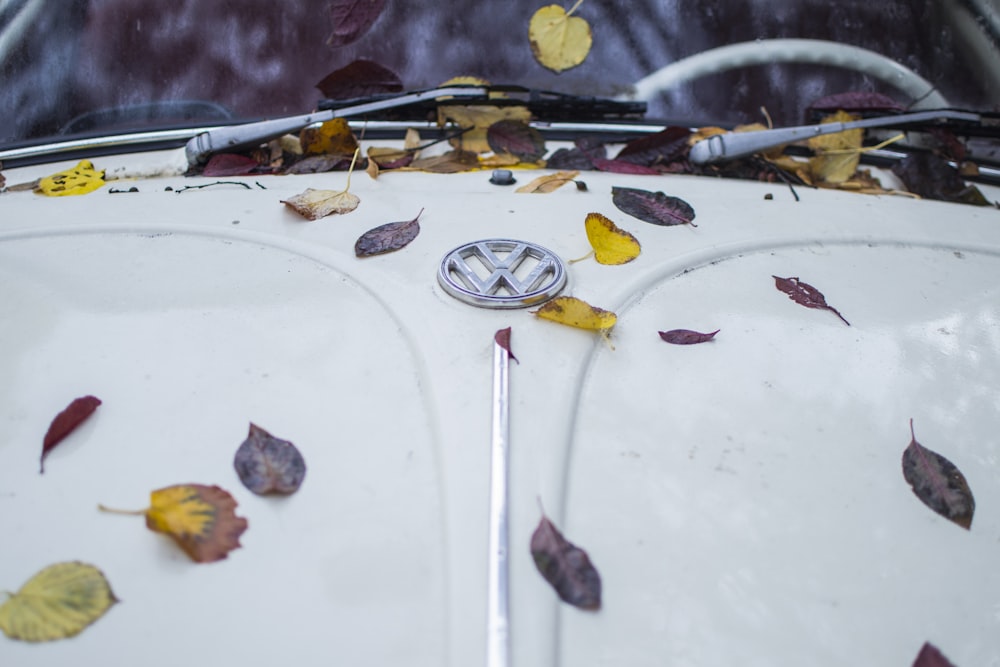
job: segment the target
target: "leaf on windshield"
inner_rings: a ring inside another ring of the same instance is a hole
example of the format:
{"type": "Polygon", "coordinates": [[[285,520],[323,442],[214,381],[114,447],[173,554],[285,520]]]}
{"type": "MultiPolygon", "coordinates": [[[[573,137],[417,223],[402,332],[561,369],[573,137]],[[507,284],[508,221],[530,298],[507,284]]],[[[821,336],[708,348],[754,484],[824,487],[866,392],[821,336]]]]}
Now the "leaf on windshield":
{"type": "Polygon", "coordinates": [[[400,92],[403,88],[402,81],[396,73],[376,62],[364,59],[358,59],[344,67],[333,71],[315,85],[326,98],[339,100],[366,97],[382,94],[400,92]]]}
{"type": "Polygon", "coordinates": [[[434,173],[455,173],[477,169],[479,165],[477,154],[473,152],[457,149],[437,156],[417,159],[412,162],[408,168],[434,173]]]}
{"type": "Polygon", "coordinates": [[[673,329],[675,330],[663,331],[658,332],[661,339],[666,342],[677,345],[688,345],[704,343],[713,340],[716,335],[720,330],[718,329],[712,332],[705,333],[684,329],[673,329]]]}
{"type": "Polygon", "coordinates": [[[819,290],[807,283],[803,282],[797,277],[781,278],[777,276],[773,276],[776,288],[797,303],[808,308],[826,310],[833,313],[847,325],[850,326],[849,322],[844,318],[838,310],[827,304],[825,297],[819,290]]]}
{"type": "Polygon", "coordinates": [[[671,126],[654,134],[628,141],[614,159],[619,162],[626,162],[650,167],[654,165],[672,162],[686,155],[689,149],[688,140],[692,133],[687,127],[671,126]]]}
{"type": "Polygon", "coordinates": [[[526,162],[534,162],[540,159],[545,152],[545,143],[541,133],[526,122],[521,120],[502,120],[490,125],[487,130],[487,143],[493,152],[499,154],[511,154],[526,162]]]}
{"type": "Polygon", "coordinates": [[[355,210],[360,203],[360,198],[349,192],[351,175],[360,150],[356,148],[347,176],[347,182],[343,191],[322,190],[310,188],[301,193],[281,202],[304,217],[309,220],[316,220],[332,214],[345,214],[355,210]]]}
{"type": "Polygon", "coordinates": [[[515,193],[550,193],[561,187],[567,183],[574,181],[579,174],[579,171],[562,171],[538,177],[525,185],[518,188],[515,193]]]}
{"type": "Polygon", "coordinates": [[[488,142],[488,130],[494,124],[506,120],[527,122],[532,118],[527,106],[517,105],[500,107],[493,105],[446,105],[438,107],[438,124],[442,126],[450,121],[465,131],[450,140],[451,144],[457,148],[476,153],[486,153],[493,150],[488,142]]]}
{"type": "Polygon", "coordinates": [[[357,257],[368,257],[395,251],[404,247],[416,238],[420,231],[418,220],[424,209],[422,209],[415,218],[411,220],[387,223],[367,231],[358,239],[355,245],[355,253],[357,257]]]}
{"type": "Polygon", "coordinates": [[[255,494],[264,495],[271,493],[282,494],[291,494],[298,490],[306,473],[306,465],[303,457],[293,443],[275,437],[265,430],[251,423],[248,436],[237,450],[234,459],[234,466],[238,476],[245,487],[255,494]]]}
{"type": "Polygon", "coordinates": [[[921,445],[915,440],[912,418],[910,421],[911,441],[904,451],[902,458],[902,466],[904,478],[911,486],[914,494],[927,506],[940,515],[967,529],[970,529],[975,508],[975,502],[970,488],[964,476],[953,463],[941,455],[921,445]]]}
{"type": "Polygon", "coordinates": [[[192,560],[201,563],[213,562],[227,558],[229,551],[240,547],[239,538],[247,527],[247,520],[235,514],[236,502],[229,493],[219,487],[199,484],[181,484],[152,491],[150,507],[144,510],[134,511],[115,510],[99,505],[101,511],[113,513],[145,516],[147,526],[150,530],[170,536],[187,554],[192,560]]]}
{"type": "Polygon", "coordinates": [[[568,12],[561,6],[553,4],[538,9],[530,19],[528,33],[531,49],[537,61],[545,67],[557,73],[580,65],[586,58],[592,46],[592,37],[590,25],[585,19],[571,15],[583,0],[579,0],[568,12]]]}
{"type": "Polygon", "coordinates": [[[33,576],[15,593],[8,593],[9,598],[0,607],[0,628],[10,638],[30,642],[46,642],[75,636],[104,615],[117,600],[104,574],[95,566],[77,561],[57,563],[44,568],[33,576]]]}
{"type": "Polygon", "coordinates": [[[318,127],[308,127],[303,129],[300,134],[300,141],[303,153],[308,155],[327,154],[346,156],[353,155],[358,148],[358,143],[351,130],[347,120],[343,118],[335,118],[323,123],[318,127]]]}
{"type": "Polygon", "coordinates": [[[938,648],[928,642],[925,642],[912,665],[912,667],[955,667],[955,665],[944,656],[938,648]]]}
{"type": "Polygon", "coordinates": [[[941,158],[930,153],[912,153],[892,166],[892,171],[904,184],[908,191],[926,198],[982,206],[991,205],[978,188],[965,182],[956,169],[941,158]]]}
{"type": "Polygon", "coordinates": [[[695,215],[694,209],[685,201],[677,197],[668,196],[662,192],[652,192],[640,189],[619,187],[612,187],[613,204],[622,211],[627,214],[649,223],[664,226],[671,226],[685,224],[696,226],[693,222],[695,215]]]}
{"type": "Polygon", "coordinates": [[[863,112],[899,112],[904,111],[905,107],[886,95],[875,92],[850,91],[822,97],[811,103],[806,111],[807,115],[814,113],[826,114],[841,111],[852,113],[863,112]]]}
{"type": "Polygon", "coordinates": [[[49,196],[64,196],[83,195],[98,189],[105,184],[104,178],[105,170],[97,171],[91,161],[84,159],[71,168],[40,179],[35,189],[37,193],[49,196]]]}
{"type": "Polygon", "coordinates": [[[220,153],[212,156],[209,161],[202,170],[202,176],[215,178],[232,176],[247,175],[257,170],[260,165],[257,160],[243,155],[227,153],[220,153]]]}
{"type": "Polygon", "coordinates": [[[586,302],[575,297],[563,296],[550,300],[537,310],[531,312],[540,318],[581,329],[603,332],[608,332],[615,326],[617,319],[616,313],[592,306],[586,302]]]}
{"type": "Polygon", "coordinates": [[[333,26],[333,30],[326,43],[332,47],[339,47],[349,44],[357,39],[362,35],[373,25],[384,9],[385,0],[332,0],[329,4],[329,9],[333,26]]]}
{"type": "MultiPolygon", "coordinates": [[[[859,128],[831,134],[809,137],[808,144],[815,154],[809,161],[809,171],[814,181],[835,185],[842,183],[850,179],[856,171],[860,161],[864,130],[859,128]]],[[[822,124],[838,122],[851,122],[859,118],[841,110],[823,119],[822,124]]]]}
{"type": "Polygon", "coordinates": [[[596,610],[600,609],[602,587],[600,575],[589,559],[587,552],[568,541],[547,517],[543,515],[531,538],[530,549],[537,568],[546,581],[552,586],[563,601],[584,610],[596,610]]]}
{"type": "Polygon", "coordinates": [[[89,417],[102,404],[101,400],[91,395],[87,395],[73,400],[68,406],[53,419],[43,439],[43,446],[40,461],[40,473],[44,473],[44,463],[48,453],[61,442],[89,417]]]}
{"type": "Polygon", "coordinates": [[[585,229],[588,240],[593,248],[596,261],[601,264],[608,265],[620,265],[630,262],[640,255],[641,249],[640,243],[632,234],[620,228],[610,219],[600,213],[590,212],[585,219],[585,229]]]}

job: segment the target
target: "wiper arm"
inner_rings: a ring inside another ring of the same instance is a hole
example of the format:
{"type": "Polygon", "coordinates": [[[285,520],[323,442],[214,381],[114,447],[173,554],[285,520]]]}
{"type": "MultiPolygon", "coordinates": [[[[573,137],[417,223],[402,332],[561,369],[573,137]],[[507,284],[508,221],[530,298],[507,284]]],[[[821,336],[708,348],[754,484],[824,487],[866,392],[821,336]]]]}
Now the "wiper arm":
{"type": "Polygon", "coordinates": [[[213,153],[257,145],[265,141],[290,132],[296,132],[309,125],[342,117],[358,116],[377,111],[410,105],[445,96],[466,98],[487,97],[490,88],[486,86],[450,86],[391,96],[357,101],[352,104],[317,111],[312,113],[217,128],[198,134],[187,142],[185,152],[189,166],[200,163],[213,153]]]}
{"type": "Polygon", "coordinates": [[[910,113],[845,122],[838,122],[736,133],[730,132],[709,137],[693,145],[690,150],[688,160],[694,164],[703,165],[745,157],[770,150],[786,144],[818,136],[832,134],[854,129],[887,127],[944,121],[962,121],[980,124],[983,120],[982,114],[971,112],[946,109],[910,113]]]}

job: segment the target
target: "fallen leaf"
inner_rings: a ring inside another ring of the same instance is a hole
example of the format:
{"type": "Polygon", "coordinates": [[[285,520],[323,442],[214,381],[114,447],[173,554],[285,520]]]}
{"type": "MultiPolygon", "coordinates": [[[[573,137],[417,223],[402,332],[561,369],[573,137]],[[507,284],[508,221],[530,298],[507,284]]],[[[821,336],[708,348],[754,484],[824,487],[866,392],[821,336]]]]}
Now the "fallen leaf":
{"type": "Polygon", "coordinates": [[[595,169],[593,159],[600,159],[604,157],[604,150],[601,146],[599,154],[593,156],[588,152],[579,147],[571,148],[561,148],[552,153],[546,160],[546,166],[553,169],[587,170],[591,170],[595,169]]]}
{"type": "Polygon", "coordinates": [[[40,473],[44,473],[44,463],[48,453],[90,416],[102,402],[94,396],[88,395],[73,400],[70,404],[53,419],[43,439],[43,447],[40,462],[40,473]]]}
{"type": "Polygon", "coordinates": [[[661,339],[668,343],[679,345],[687,345],[703,343],[713,340],[715,336],[720,330],[716,330],[712,332],[705,333],[684,329],[676,329],[672,330],[658,332],[661,339]]]}
{"type": "Polygon", "coordinates": [[[579,65],[585,60],[592,46],[592,37],[590,25],[585,19],[571,15],[580,3],[579,0],[569,12],[558,5],[548,5],[537,10],[530,19],[528,33],[531,49],[537,61],[545,67],[557,73],[579,65]]]}
{"type": "Polygon", "coordinates": [[[798,277],[781,278],[773,276],[776,288],[797,303],[808,308],[827,310],[833,313],[847,325],[851,326],[849,322],[844,318],[838,310],[828,305],[823,294],[818,290],[809,284],[801,281],[798,277]]]}
{"type": "Polygon", "coordinates": [[[519,362],[511,350],[511,327],[507,327],[496,332],[494,338],[496,344],[503,348],[514,361],[519,363],[519,362]]]}
{"type": "Polygon", "coordinates": [[[86,194],[102,187],[105,183],[104,179],[105,171],[96,171],[92,162],[88,160],[82,160],[72,168],[41,178],[38,182],[36,192],[49,196],[69,196],[86,194]]]}
{"type": "Polygon", "coordinates": [[[234,459],[234,466],[241,481],[247,489],[258,495],[265,495],[270,493],[291,494],[298,490],[306,473],[306,465],[303,457],[293,443],[275,437],[265,430],[251,423],[248,436],[237,450],[234,459]]]}
{"type": "Polygon", "coordinates": [[[112,513],[145,516],[147,527],[153,531],[169,535],[194,561],[202,563],[218,561],[226,558],[229,551],[240,547],[239,537],[247,528],[247,520],[235,515],[236,502],[228,492],[217,486],[210,486],[192,483],[167,487],[152,492],[150,508],[137,511],[111,509],[102,505],[97,506],[102,511],[112,513]]]}
{"type": "Polygon", "coordinates": [[[939,200],[982,206],[991,205],[976,186],[968,184],[962,179],[957,170],[941,158],[930,153],[912,153],[892,166],[892,171],[904,184],[907,190],[922,197],[939,200]]]}
{"type": "Polygon", "coordinates": [[[585,220],[585,230],[589,241],[594,250],[596,262],[607,265],[621,265],[632,261],[641,253],[641,246],[637,239],[630,233],[620,228],[612,221],[600,213],[593,212],[588,214],[585,220]]]}
{"type": "Polygon", "coordinates": [[[412,150],[398,149],[387,147],[369,147],[367,152],[369,163],[375,162],[380,168],[392,169],[409,165],[414,160],[414,155],[412,150]]]}
{"type": "Polygon", "coordinates": [[[899,112],[904,111],[905,107],[886,95],[875,92],[868,92],[850,91],[852,92],[839,93],[821,97],[810,104],[806,111],[807,115],[815,112],[824,113],[832,113],[837,111],[856,112],[899,112]]]}
{"type": "Polygon", "coordinates": [[[920,445],[915,439],[912,418],[910,422],[911,442],[903,452],[902,465],[904,478],[911,486],[914,494],[926,505],[940,515],[967,529],[970,529],[975,508],[975,502],[970,488],[964,476],[953,463],[939,454],[920,445]]]}
{"type": "Polygon", "coordinates": [[[554,589],[562,600],[583,610],[598,610],[601,605],[601,580],[598,572],[591,562],[587,553],[567,540],[544,514],[531,538],[530,547],[533,559],[538,570],[554,589]]]}
{"type": "Polygon", "coordinates": [[[514,191],[517,193],[549,193],[554,191],[569,182],[571,182],[579,175],[579,171],[560,171],[555,173],[541,176],[536,178],[527,184],[514,191]]]}
{"type": "Polygon", "coordinates": [[[329,154],[343,156],[353,155],[358,148],[358,143],[351,130],[347,120],[343,118],[335,118],[323,123],[318,127],[306,127],[300,133],[300,140],[303,153],[310,155],[329,154]]]}
{"type": "Polygon", "coordinates": [[[345,190],[340,192],[329,190],[322,190],[307,188],[304,192],[281,202],[309,220],[316,220],[332,214],[345,214],[355,210],[360,203],[360,199],[355,195],[345,190]]]}
{"type": "Polygon", "coordinates": [[[236,154],[224,153],[213,155],[202,171],[202,176],[209,177],[224,177],[250,174],[260,166],[256,160],[242,155],[236,154]]]}
{"type": "Polygon", "coordinates": [[[385,0],[333,0],[329,4],[329,9],[333,26],[333,31],[326,43],[332,47],[339,47],[349,44],[357,39],[371,27],[382,12],[385,4],[385,0]]]}
{"type": "Polygon", "coordinates": [[[487,136],[489,128],[496,123],[507,120],[527,122],[531,119],[531,114],[527,107],[522,105],[503,106],[487,105],[444,105],[438,107],[438,123],[441,127],[450,121],[465,131],[450,140],[451,144],[457,148],[475,153],[486,153],[492,151],[487,136]]]}
{"type": "MultiPolygon", "coordinates": [[[[860,159],[864,130],[859,128],[836,133],[811,137],[807,143],[816,155],[809,160],[809,171],[815,181],[831,184],[839,184],[851,178],[857,169],[860,159]]],[[[842,110],[823,118],[822,124],[853,121],[859,118],[842,110]]]]}
{"type": "Polygon", "coordinates": [[[592,158],[592,164],[597,170],[613,173],[640,175],[659,175],[660,171],[651,167],[623,160],[614,159],[592,158]]]}
{"type": "Polygon", "coordinates": [[[511,154],[526,162],[533,162],[539,160],[546,151],[544,140],[540,132],[522,120],[502,120],[490,125],[487,130],[487,142],[491,150],[498,154],[511,154]]]}
{"type": "Polygon", "coordinates": [[[418,219],[423,212],[422,208],[415,218],[411,220],[387,223],[367,231],[358,239],[355,245],[355,253],[357,257],[367,257],[395,251],[404,247],[416,238],[420,230],[418,219]]]}
{"type": "Polygon", "coordinates": [[[403,88],[402,81],[396,73],[374,61],[363,59],[358,59],[344,67],[333,71],[315,85],[326,98],[339,100],[366,97],[382,94],[400,92],[403,88]]]}
{"type": "Polygon", "coordinates": [[[421,158],[411,162],[408,168],[434,173],[455,173],[479,168],[478,156],[470,151],[456,149],[440,155],[426,158],[421,158]]]}
{"type": "Polygon", "coordinates": [[[938,648],[928,642],[925,642],[913,664],[912,667],[956,667],[941,652],[938,648]]]}
{"type": "Polygon", "coordinates": [[[284,169],[282,173],[291,175],[298,174],[304,174],[323,173],[338,170],[349,169],[352,161],[349,157],[342,155],[323,154],[321,155],[311,155],[295,161],[290,164],[284,169]]]}
{"type": "Polygon", "coordinates": [[[689,148],[688,140],[692,133],[689,128],[677,126],[670,126],[657,133],[631,140],[616,155],[615,160],[633,163],[649,167],[658,164],[668,163],[685,156],[689,148]]]}
{"type": "Polygon", "coordinates": [[[537,310],[531,312],[541,318],[577,328],[606,332],[612,329],[616,325],[617,317],[615,313],[592,306],[584,301],[574,297],[563,296],[550,300],[537,310]]]}
{"type": "Polygon", "coordinates": [[[9,599],[0,606],[0,627],[9,638],[31,642],[45,642],[75,636],[102,616],[117,601],[103,573],[92,565],[77,561],[70,561],[53,564],[41,570],[28,580],[17,593],[9,594],[9,599]]]}
{"type": "Polygon", "coordinates": [[[685,224],[696,226],[692,221],[695,217],[694,209],[685,201],[677,197],[668,196],[662,192],[652,192],[634,188],[612,187],[613,204],[622,211],[627,214],[649,223],[664,226],[671,226],[685,224]]]}

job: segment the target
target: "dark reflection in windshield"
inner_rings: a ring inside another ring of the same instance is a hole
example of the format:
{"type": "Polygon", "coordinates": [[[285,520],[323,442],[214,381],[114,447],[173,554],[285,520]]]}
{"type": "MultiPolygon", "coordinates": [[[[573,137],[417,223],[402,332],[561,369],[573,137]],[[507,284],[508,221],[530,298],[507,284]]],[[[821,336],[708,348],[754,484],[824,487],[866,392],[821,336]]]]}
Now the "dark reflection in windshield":
{"type": "MultiPolygon", "coordinates": [[[[938,86],[949,102],[964,106],[990,107],[993,94],[980,78],[993,68],[965,50],[969,30],[984,31],[985,22],[956,23],[954,1],[915,3],[908,0],[798,0],[698,0],[585,0],[576,13],[593,25],[593,50],[583,65],[556,76],[531,57],[526,24],[543,0],[476,1],[390,0],[372,28],[353,44],[333,49],[325,43],[332,29],[328,0],[237,0],[205,2],[198,0],[8,0],[0,3],[1,112],[6,120],[0,133],[3,141],[55,134],[82,113],[111,109],[116,111],[75,121],[72,130],[99,130],[147,119],[156,124],[223,120],[229,110],[238,117],[253,118],[303,112],[313,108],[321,94],[314,87],[326,74],[359,58],[373,59],[398,73],[407,89],[430,87],[456,75],[476,75],[498,83],[513,83],[570,93],[610,96],[627,94],[631,83],[679,59],[724,44],[771,38],[825,39],[871,49],[904,64],[938,86]],[[174,102],[151,109],[148,102],[174,102]]],[[[758,121],[762,105],[778,123],[800,123],[802,108],[818,96],[851,89],[895,92],[888,85],[842,69],[807,65],[768,65],[708,76],[651,99],[650,117],[701,123],[758,121]]]]}

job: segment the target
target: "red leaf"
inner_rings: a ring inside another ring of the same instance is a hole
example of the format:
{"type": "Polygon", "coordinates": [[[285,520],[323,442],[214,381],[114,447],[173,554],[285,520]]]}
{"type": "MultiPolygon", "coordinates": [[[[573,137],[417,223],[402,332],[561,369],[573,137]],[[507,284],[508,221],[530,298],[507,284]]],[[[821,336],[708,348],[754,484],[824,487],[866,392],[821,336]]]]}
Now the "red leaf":
{"type": "Polygon", "coordinates": [[[511,327],[506,328],[497,331],[494,338],[497,345],[498,345],[504,349],[512,359],[519,363],[517,359],[514,355],[511,349],[511,327]]]}
{"type": "Polygon", "coordinates": [[[594,167],[601,171],[615,173],[639,175],[659,175],[660,171],[643,165],[616,159],[612,160],[597,158],[593,158],[592,161],[594,167]]]}
{"type": "Polygon", "coordinates": [[[614,205],[627,214],[649,223],[664,226],[671,226],[683,224],[690,224],[695,227],[692,221],[695,217],[694,209],[685,201],[679,198],[666,195],[662,192],[652,192],[635,188],[613,187],[612,192],[614,205]]]}
{"type": "Polygon", "coordinates": [[[537,130],[524,121],[514,120],[504,120],[491,124],[487,131],[487,141],[491,149],[498,154],[509,153],[524,161],[531,162],[539,160],[545,151],[544,139],[537,130]]]}
{"type": "Polygon", "coordinates": [[[940,515],[967,529],[970,529],[976,504],[964,475],[949,460],[937,453],[922,446],[916,441],[913,431],[913,420],[910,419],[911,441],[902,456],[902,465],[904,478],[910,485],[915,495],[926,505],[940,515]]]}
{"type": "Polygon", "coordinates": [[[415,218],[407,221],[393,222],[381,225],[366,232],[358,239],[355,245],[355,252],[357,257],[367,257],[399,250],[409,244],[419,234],[420,228],[418,220],[423,211],[422,208],[415,218]]]}
{"type": "Polygon", "coordinates": [[[214,155],[205,166],[201,175],[208,177],[222,177],[244,175],[250,174],[259,167],[259,163],[253,159],[242,155],[236,154],[223,153],[214,155]]]}
{"type": "Polygon", "coordinates": [[[807,283],[800,281],[798,277],[782,278],[772,276],[775,280],[776,288],[784,293],[791,299],[797,303],[808,308],[820,309],[832,312],[846,324],[851,325],[834,307],[828,305],[823,294],[818,290],[807,283]]]}
{"type": "Polygon", "coordinates": [[[913,664],[912,667],[956,667],[936,647],[928,642],[925,642],[913,664]]]}
{"type": "Polygon", "coordinates": [[[668,343],[680,345],[687,345],[703,343],[713,340],[719,329],[709,333],[702,333],[695,331],[683,329],[676,329],[674,330],[658,332],[661,339],[668,343]]]}
{"type": "Polygon", "coordinates": [[[327,40],[327,44],[332,47],[340,47],[355,41],[373,25],[384,9],[385,0],[333,0],[330,4],[330,12],[333,25],[333,32],[327,40]]]}
{"type": "Polygon", "coordinates": [[[670,126],[661,131],[651,135],[641,137],[628,142],[617,155],[615,160],[648,166],[671,162],[686,154],[688,147],[688,142],[691,132],[688,128],[676,126],[670,126]]]}
{"type": "Polygon", "coordinates": [[[598,610],[601,605],[601,580],[599,574],[592,564],[586,552],[565,539],[547,517],[543,516],[532,536],[530,546],[537,569],[552,586],[563,601],[585,610],[598,610]]]}
{"type": "Polygon", "coordinates": [[[101,403],[100,399],[93,396],[89,395],[73,400],[68,407],[58,414],[52,421],[43,441],[43,448],[40,461],[40,473],[44,473],[44,462],[49,452],[71,433],[94,412],[101,403]]]}
{"type": "Polygon", "coordinates": [[[342,68],[335,70],[322,79],[316,86],[327,99],[347,99],[371,96],[378,94],[400,92],[403,88],[402,83],[397,74],[385,67],[375,62],[363,59],[359,59],[342,68]]]}

